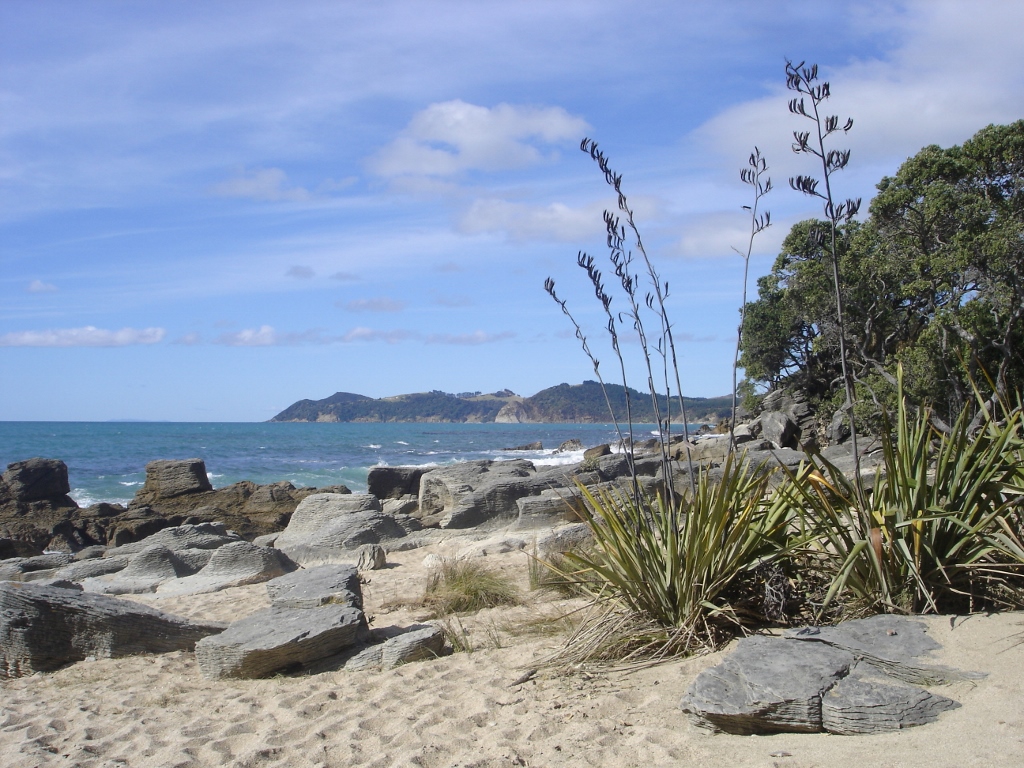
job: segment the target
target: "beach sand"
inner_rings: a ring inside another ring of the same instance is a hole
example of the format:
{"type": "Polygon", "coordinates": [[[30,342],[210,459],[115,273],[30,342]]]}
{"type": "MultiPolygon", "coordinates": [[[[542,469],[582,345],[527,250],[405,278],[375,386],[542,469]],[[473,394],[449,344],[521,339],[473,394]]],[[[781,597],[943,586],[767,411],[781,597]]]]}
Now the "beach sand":
{"type": "MultiPolygon", "coordinates": [[[[963,704],[933,724],[890,734],[852,737],[822,734],[757,736],[715,735],[692,726],[677,704],[696,674],[728,652],[664,664],[628,674],[611,672],[556,674],[542,670],[524,683],[515,683],[563,642],[560,636],[535,632],[534,619],[573,607],[548,592],[531,592],[524,607],[488,610],[462,621],[474,650],[381,672],[334,672],[250,681],[208,681],[201,676],[192,653],[83,661],[58,671],[0,683],[0,765],[10,768],[45,766],[411,766],[483,768],[491,766],[715,766],[771,768],[866,766],[1002,767],[1024,765],[1024,617],[1019,612],[987,616],[925,618],[931,635],[943,645],[932,661],[989,674],[977,684],[958,684],[940,690],[963,704]]],[[[428,553],[451,554],[451,546],[439,545],[389,555],[389,568],[367,574],[366,607],[374,626],[407,625],[423,619],[423,609],[410,604],[422,595],[427,573],[422,561],[428,553]]],[[[187,617],[221,620],[240,618],[269,604],[264,584],[199,596],[164,598],[137,596],[138,601],[187,617]]],[[[528,555],[516,552],[486,557],[486,561],[516,576],[526,591],[528,555]]]]}

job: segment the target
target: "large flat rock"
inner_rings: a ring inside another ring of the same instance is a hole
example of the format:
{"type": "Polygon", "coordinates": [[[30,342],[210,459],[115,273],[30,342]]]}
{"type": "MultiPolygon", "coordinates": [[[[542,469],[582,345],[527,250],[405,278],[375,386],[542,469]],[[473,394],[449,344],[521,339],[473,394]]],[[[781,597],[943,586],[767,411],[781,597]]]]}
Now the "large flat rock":
{"type": "Polygon", "coordinates": [[[361,587],[358,571],[354,565],[330,564],[307,569],[298,570],[267,582],[267,591],[273,606],[292,609],[309,609],[329,605],[349,606],[361,609],[363,605],[361,587]]]}
{"type": "Polygon", "coordinates": [[[232,678],[263,678],[282,671],[297,669],[338,654],[368,638],[369,632],[363,612],[355,607],[339,605],[326,605],[315,609],[301,609],[273,607],[260,611],[232,624],[220,635],[208,637],[196,644],[196,657],[201,673],[209,679],[232,678]]]}
{"type": "Polygon", "coordinates": [[[191,649],[200,639],[224,630],[224,625],[217,623],[195,623],[136,603],[59,587],[28,583],[0,582],[0,678],[17,677],[40,671],[49,671],[90,656],[109,658],[148,653],[160,653],[191,649]]]}
{"type": "Polygon", "coordinates": [[[353,562],[354,556],[352,552],[365,544],[379,544],[403,538],[407,535],[410,525],[419,527],[412,519],[401,520],[380,510],[380,501],[370,494],[314,494],[304,499],[297,507],[287,527],[275,540],[275,547],[286,553],[294,562],[304,565],[353,562]]]}
{"type": "Polygon", "coordinates": [[[829,627],[808,627],[787,632],[785,637],[753,637],[740,640],[735,649],[721,663],[700,673],[679,705],[699,727],[736,734],[758,734],[778,732],[826,732],[845,734],[885,732],[932,722],[943,712],[960,705],[953,700],[920,687],[973,678],[979,675],[930,664],[920,658],[941,646],[927,635],[925,624],[899,616],[878,616],[829,627]]]}

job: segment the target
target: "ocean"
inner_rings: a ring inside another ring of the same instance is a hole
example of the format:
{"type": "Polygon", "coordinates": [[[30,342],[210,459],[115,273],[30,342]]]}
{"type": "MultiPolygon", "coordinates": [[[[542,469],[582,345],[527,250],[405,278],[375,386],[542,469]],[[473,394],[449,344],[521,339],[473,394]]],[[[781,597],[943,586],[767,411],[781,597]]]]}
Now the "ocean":
{"type": "MultiPolygon", "coordinates": [[[[527,458],[539,465],[566,464],[581,461],[583,451],[556,453],[561,443],[576,438],[586,447],[617,442],[615,427],[607,424],[315,423],[0,422],[0,469],[13,462],[35,457],[62,459],[68,466],[72,498],[82,507],[99,502],[128,503],[145,480],[145,464],[156,459],[202,458],[215,489],[246,479],[261,484],[286,480],[298,487],[344,484],[356,492],[367,490],[367,471],[374,466],[438,466],[466,460],[527,458]],[[507,449],[540,441],[542,450],[514,451],[507,449]]],[[[635,427],[637,439],[651,436],[654,424],[635,427]]]]}

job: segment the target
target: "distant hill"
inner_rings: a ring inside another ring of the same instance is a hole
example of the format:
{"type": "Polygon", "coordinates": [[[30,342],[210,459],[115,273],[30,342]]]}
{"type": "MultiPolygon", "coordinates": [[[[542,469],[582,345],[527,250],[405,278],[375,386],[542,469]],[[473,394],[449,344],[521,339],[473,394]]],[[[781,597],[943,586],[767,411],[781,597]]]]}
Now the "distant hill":
{"type": "MultiPolygon", "coordinates": [[[[470,392],[455,394],[438,391],[408,394],[376,399],[353,393],[340,392],[321,400],[300,400],[272,418],[271,422],[414,422],[601,423],[610,422],[608,407],[599,383],[585,380],[581,385],[560,384],[525,398],[506,390],[489,394],[470,392]]],[[[684,398],[689,422],[716,422],[727,416],[731,405],[731,396],[712,398],[684,398]]],[[[630,402],[634,423],[654,422],[655,418],[650,396],[630,388],[630,402]]],[[[626,392],[621,385],[608,384],[607,391],[619,421],[625,421],[626,392]]],[[[679,417],[678,402],[673,401],[673,420],[679,417]]],[[[659,403],[663,414],[668,412],[663,396],[659,403]]]]}

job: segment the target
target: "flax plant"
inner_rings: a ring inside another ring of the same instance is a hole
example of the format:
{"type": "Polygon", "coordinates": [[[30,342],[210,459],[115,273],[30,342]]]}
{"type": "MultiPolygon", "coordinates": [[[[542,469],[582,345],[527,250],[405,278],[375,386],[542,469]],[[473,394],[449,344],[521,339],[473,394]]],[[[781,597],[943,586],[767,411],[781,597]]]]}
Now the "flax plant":
{"type": "Polygon", "coordinates": [[[946,433],[935,428],[927,407],[912,412],[903,395],[902,370],[897,376],[899,401],[895,425],[886,420],[882,439],[883,459],[865,506],[858,505],[856,489],[836,468],[820,457],[790,475],[777,494],[795,510],[812,557],[831,574],[831,583],[818,612],[820,617],[833,601],[841,601],[862,612],[938,612],[946,609],[969,610],[1024,606],[1024,544],[1021,540],[1021,517],[1024,494],[1022,415],[1020,407],[1007,411],[1000,420],[988,418],[979,434],[970,430],[970,413],[965,410],[946,433]]]}
{"type": "Polygon", "coordinates": [[[748,167],[741,169],[740,176],[742,182],[751,186],[754,193],[752,206],[742,206],[750,214],[750,232],[745,252],[733,248],[744,260],[742,300],[740,307],[740,322],[738,327],[732,372],[732,403],[729,427],[730,451],[735,449],[735,430],[737,415],[737,374],[742,346],[742,334],[746,315],[750,260],[755,238],[771,225],[770,211],[759,212],[760,200],[772,190],[771,179],[765,175],[768,169],[767,163],[756,145],[748,160],[748,167]]]}
{"type": "Polygon", "coordinates": [[[594,600],[599,610],[570,638],[560,659],[571,662],[656,659],[714,648],[743,628],[746,618],[728,598],[740,581],[751,578],[758,567],[775,562],[786,554],[792,511],[788,505],[773,502],[767,494],[773,474],[763,466],[754,467],[741,456],[728,455],[717,478],[707,469],[699,470],[693,494],[686,489],[672,502],[665,496],[646,498],[638,506],[630,495],[614,489],[579,489],[586,506],[585,518],[594,534],[595,544],[591,551],[565,554],[575,570],[564,574],[594,600]]]}

